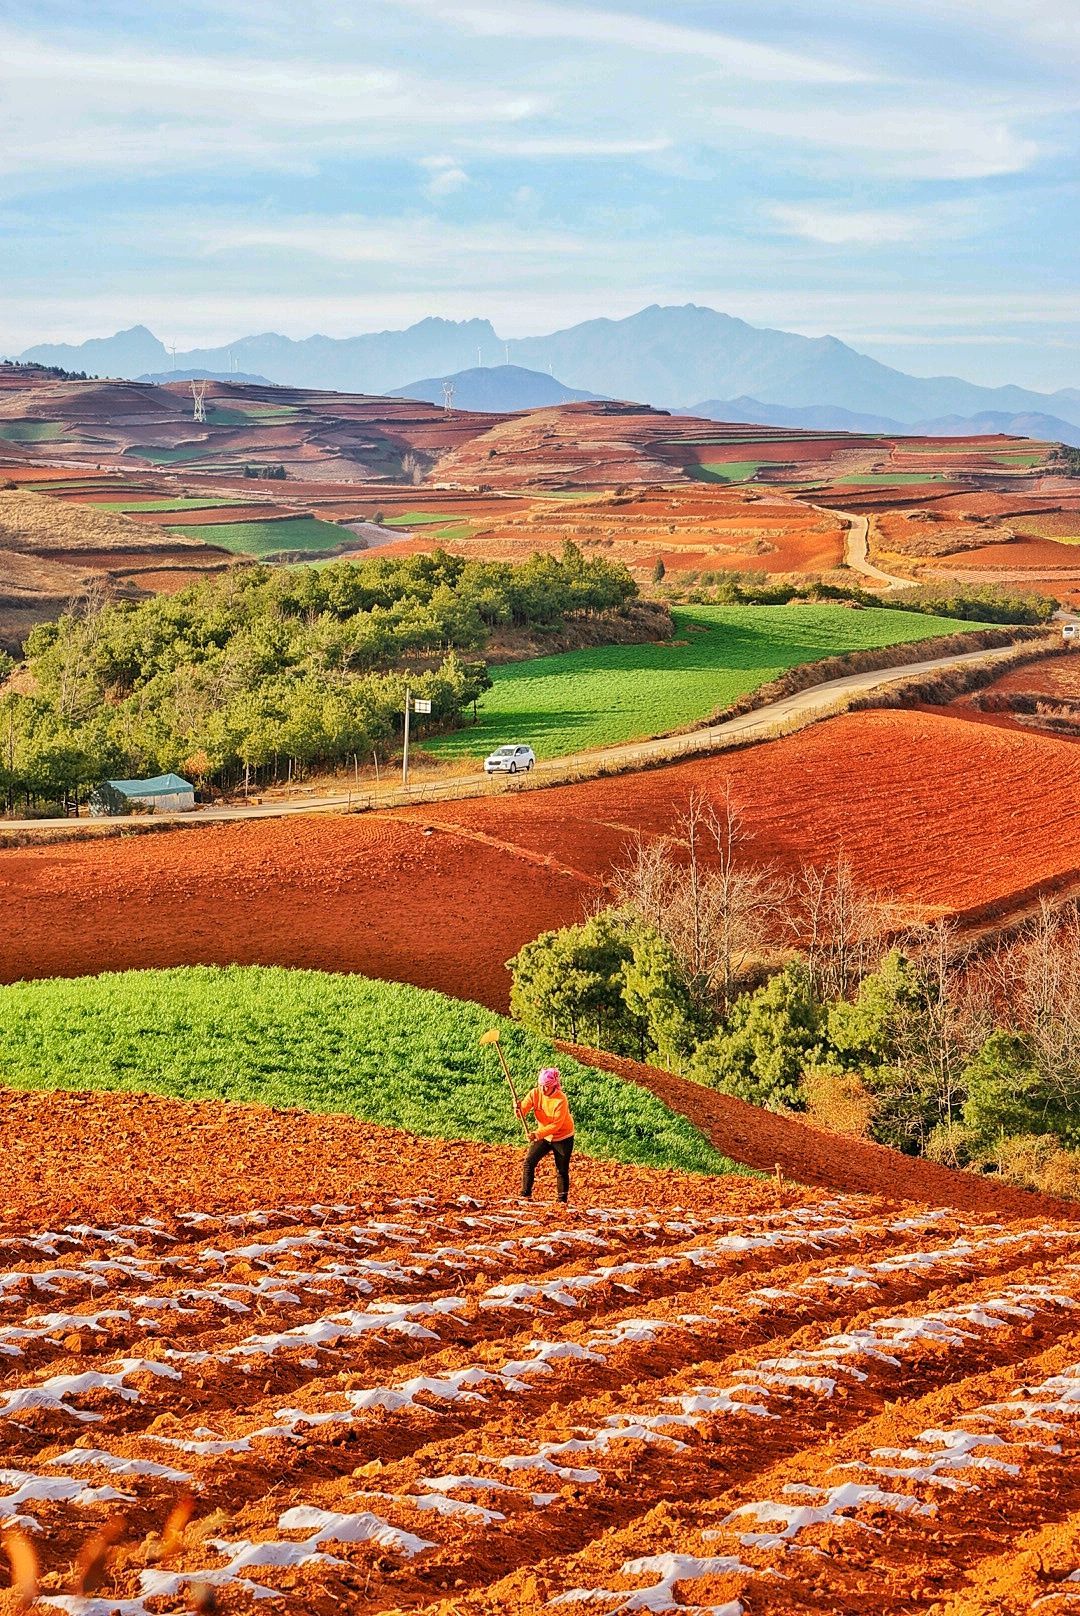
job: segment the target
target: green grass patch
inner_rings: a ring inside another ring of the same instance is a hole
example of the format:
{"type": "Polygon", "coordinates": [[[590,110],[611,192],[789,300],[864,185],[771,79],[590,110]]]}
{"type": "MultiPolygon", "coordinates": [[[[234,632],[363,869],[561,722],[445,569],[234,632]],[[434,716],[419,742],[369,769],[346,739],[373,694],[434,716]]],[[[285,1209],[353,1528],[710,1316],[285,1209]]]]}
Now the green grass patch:
{"type": "Polygon", "coordinates": [[[20,488],[33,492],[44,493],[56,492],[65,494],[72,493],[101,492],[106,491],[117,486],[104,478],[100,477],[96,479],[74,478],[58,478],[32,482],[20,483],[20,488]]]}
{"type": "Polygon", "coordinates": [[[383,525],[389,527],[410,527],[426,525],[446,525],[455,521],[453,514],[445,512],[415,511],[402,514],[384,517],[383,525]]]}
{"type": "Polygon", "coordinates": [[[200,524],[196,530],[185,527],[186,532],[195,531],[204,543],[241,554],[265,557],[296,551],[309,551],[316,554],[337,548],[353,540],[354,536],[345,528],[313,517],[298,517],[274,520],[237,522],[220,524],[200,524]]]}
{"type": "Polygon", "coordinates": [[[60,440],[65,434],[64,423],[27,419],[21,420],[0,420],[0,439],[13,442],[42,442],[60,440]]]}
{"type": "Polygon", "coordinates": [[[644,1090],[556,1054],[548,1042],[472,1003],[414,988],[355,976],[276,968],[231,966],[128,972],[74,980],[52,979],[0,987],[0,1082],[25,1090],[116,1090],[195,1099],[219,1099],[350,1115],[428,1137],[516,1144],[522,1139],[494,1053],[477,1043],[484,1029],[499,1023],[508,1059],[524,1087],[540,1065],[559,1064],[574,1111],[579,1148],[593,1157],[706,1173],[730,1172],[732,1167],[689,1122],[644,1090]]]}
{"type": "Polygon", "coordinates": [[[756,460],[707,462],[687,465],[686,470],[688,475],[695,480],[730,483],[744,482],[755,476],[763,465],[780,466],[780,462],[755,459],[756,460]]]}
{"type": "Polygon", "coordinates": [[[170,447],[142,446],[130,446],[124,451],[125,455],[146,461],[152,464],[172,464],[201,459],[220,453],[220,446],[209,442],[192,442],[170,447]]]}
{"type": "Polygon", "coordinates": [[[706,718],[788,669],[847,652],[910,643],[941,635],[973,631],[986,625],[886,608],[858,610],[828,604],[771,606],[692,606],[673,609],[675,632],[672,642],[597,647],[491,668],[494,688],[481,699],[479,722],[450,735],[424,741],[424,750],[446,757],[482,757],[503,742],[532,744],[539,757],[550,758],[668,733],[706,718]]]}
{"type": "Polygon", "coordinates": [[[1005,468],[1015,467],[1022,469],[1029,469],[1042,464],[1047,457],[1044,451],[1005,450],[993,452],[992,458],[995,462],[1005,468]]]}
{"type": "Polygon", "coordinates": [[[298,406],[265,404],[245,404],[242,408],[238,406],[236,411],[246,421],[253,418],[265,423],[270,422],[288,422],[296,419],[300,412],[298,406]]]}
{"type": "Polygon", "coordinates": [[[220,498],[205,498],[181,496],[173,499],[149,497],[114,501],[104,501],[96,502],[97,509],[126,514],[136,512],[178,512],[218,508],[226,508],[236,501],[227,501],[220,498]]]}

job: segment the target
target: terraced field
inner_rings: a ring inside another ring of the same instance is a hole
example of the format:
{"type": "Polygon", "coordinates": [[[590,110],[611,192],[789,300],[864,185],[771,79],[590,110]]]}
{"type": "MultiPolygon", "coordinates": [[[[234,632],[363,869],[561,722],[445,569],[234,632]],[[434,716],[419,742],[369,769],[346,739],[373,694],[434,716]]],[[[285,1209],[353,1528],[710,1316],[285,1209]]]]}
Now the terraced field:
{"type": "MultiPolygon", "coordinates": [[[[1080,1229],[1042,1215],[1012,1221],[750,1184],[670,1177],[659,1201],[656,1177],[621,1168],[620,1199],[555,1210],[506,1201],[498,1162],[484,1200],[452,1193],[455,1147],[431,1146],[411,1192],[314,1204],[298,1170],[294,1197],[227,1212],[199,1205],[48,1227],[16,1215],[0,1234],[0,1436],[5,1448],[0,1514],[33,1545],[41,1566],[41,1606],[91,1616],[189,1610],[574,1612],[975,1611],[985,1582],[999,1612],[1030,1608],[1001,1594],[1001,1556],[1028,1533],[1047,1533],[1080,1505],[1080,1229]],[[94,1597],[78,1592],[79,1548],[103,1531],[94,1597]]],[[[1039,1591],[1067,1599],[1075,1555],[1042,1572],[1039,1591]]],[[[234,1131],[242,1171],[253,1177],[243,1122],[234,1131]]]]}

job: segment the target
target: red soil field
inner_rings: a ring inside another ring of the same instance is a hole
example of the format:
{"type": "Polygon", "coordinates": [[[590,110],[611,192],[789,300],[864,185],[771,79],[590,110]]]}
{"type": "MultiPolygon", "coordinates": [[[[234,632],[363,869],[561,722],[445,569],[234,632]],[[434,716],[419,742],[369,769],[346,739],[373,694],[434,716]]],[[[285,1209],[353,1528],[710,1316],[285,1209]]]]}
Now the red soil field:
{"type": "Polygon", "coordinates": [[[729,786],[750,833],[746,856],[776,862],[785,870],[844,854],[860,884],[898,900],[913,917],[955,912],[970,922],[1011,911],[1040,891],[1062,890],[1080,881],[1080,749],[1066,740],[977,723],[943,712],[867,712],[831,721],[784,740],[638,774],[379,815],[299,817],[0,852],[0,980],[156,965],[238,961],[354,971],[429,987],[503,1008],[510,988],[504,962],[540,931],[582,919],[636,834],[668,834],[693,790],[719,795],[729,786]]]}
{"type": "Polygon", "coordinates": [[[553,1602],[579,1616],[633,1609],[908,1616],[915,1612],[1027,1611],[1032,1588],[1067,1591],[1080,1495],[1078,1226],[1035,1197],[952,1211],[869,1196],[580,1163],[571,1209],[511,1202],[516,1152],[417,1140],[343,1119],[105,1095],[0,1094],[0,1124],[11,1143],[0,1227],[0,1430],[5,1462],[0,1508],[35,1547],[43,1595],[87,1616],[209,1609],[305,1616],[408,1610],[428,1616],[534,1616],[553,1602]],[[79,1550],[108,1525],[92,1604],[67,1602],[79,1550]],[[1041,1545],[1037,1578],[1029,1555],[1006,1577],[1002,1560],[1034,1538],[1041,1545]]]}
{"type": "Polygon", "coordinates": [[[679,444],[674,447],[682,464],[739,463],[750,459],[792,465],[810,464],[816,466],[837,456],[880,452],[878,445],[842,437],[816,439],[812,437],[771,440],[764,438],[756,440],[751,437],[734,442],[679,444]]]}
{"type": "Polygon", "coordinates": [[[1035,662],[1013,668],[984,688],[983,694],[994,693],[1034,692],[1047,695],[1080,699],[1080,654],[1070,650],[1056,656],[1042,658],[1035,662]]]}
{"type": "Polygon", "coordinates": [[[1080,547],[1045,539],[1038,539],[1021,537],[990,545],[976,546],[948,556],[930,558],[924,563],[937,569],[994,569],[1009,572],[1023,571],[1038,576],[1048,571],[1067,572],[1080,576],[1080,547]]]}
{"type": "MultiPolygon", "coordinates": [[[[489,501],[485,514],[474,516],[475,532],[451,545],[459,553],[499,560],[518,560],[536,551],[556,554],[567,540],[589,550],[596,548],[641,574],[650,574],[658,556],[673,571],[737,570],[773,573],[826,572],[840,565],[843,553],[843,524],[838,514],[817,510],[787,495],[698,484],[670,484],[663,487],[639,487],[619,495],[583,493],[581,500],[534,501],[530,508],[507,511],[501,502],[489,501]]],[[[414,547],[432,547],[438,540],[418,529],[414,547]]]]}

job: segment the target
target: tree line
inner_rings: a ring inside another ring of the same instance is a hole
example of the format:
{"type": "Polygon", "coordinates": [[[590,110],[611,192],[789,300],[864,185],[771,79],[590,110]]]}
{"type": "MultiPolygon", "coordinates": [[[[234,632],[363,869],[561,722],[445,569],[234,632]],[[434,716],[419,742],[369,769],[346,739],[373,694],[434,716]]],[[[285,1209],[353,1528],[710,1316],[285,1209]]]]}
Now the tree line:
{"type": "Polygon", "coordinates": [[[69,800],[106,777],[138,777],[176,770],[210,786],[290,777],[393,749],[401,727],[406,685],[433,704],[430,719],[418,721],[417,734],[457,725],[491,681],[482,654],[493,631],[501,627],[556,628],[572,617],[618,611],[638,593],[626,568],[567,546],[560,557],[536,556],[519,565],[472,561],[442,553],[288,569],[242,568],[142,602],[108,601],[93,593],[55,621],[35,627],[26,641],[23,675],[0,695],[0,787],[11,808],[16,800],[69,800]]]}
{"type": "Polygon", "coordinates": [[[954,1165],[1001,1173],[1026,1186],[1080,1195],[1080,919],[1075,908],[1041,911],[1015,938],[976,953],[947,921],[912,927],[893,905],[859,889],[845,860],[805,866],[793,877],[745,858],[745,831],[733,805],[693,798],[671,838],[637,843],[611,881],[611,901],[579,925],[543,934],[512,959],[512,1012],[535,1030],[654,1062],[759,1106],[808,1115],[825,1126],[954,1165]]]}

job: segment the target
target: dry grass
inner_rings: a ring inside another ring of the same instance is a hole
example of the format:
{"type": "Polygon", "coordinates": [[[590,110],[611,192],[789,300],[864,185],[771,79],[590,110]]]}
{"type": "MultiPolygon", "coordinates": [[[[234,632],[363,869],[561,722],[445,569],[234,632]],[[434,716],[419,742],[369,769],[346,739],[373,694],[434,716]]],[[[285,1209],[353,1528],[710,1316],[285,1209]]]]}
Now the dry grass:
{"type": "Polygon", "coordinates": [[[996,1152],[996,1164],[1001,1177],[1007,1182],[1018,1187],[1057,1197],[1080,1199],[1080,1152],[1065,1149],[1052,1135],[1009,1137],[1002,1141],[996,1152]]]}
{"type": "Polygon", "coordinates": [[[127,552],[175,551],[179,548],[202,548],[200,540],[187,538],[173,530],[157,530],[115,513],[102,511],[91,504],[70,502],[56,497],[16,489],[0,491],[0,549],[19,551],[33,555],[57,552],[113,550],[127,552]]]}
{"type": "Polygon", "coordinates": [[[874,1098],[857,1073],[843,1071],[827,1066],[815,1066],[803,1073],[803,1088],[807,1104],[807,1119],[818,1127],[846,1137],[868,1139],[876,1108],[874,1098]]]}

